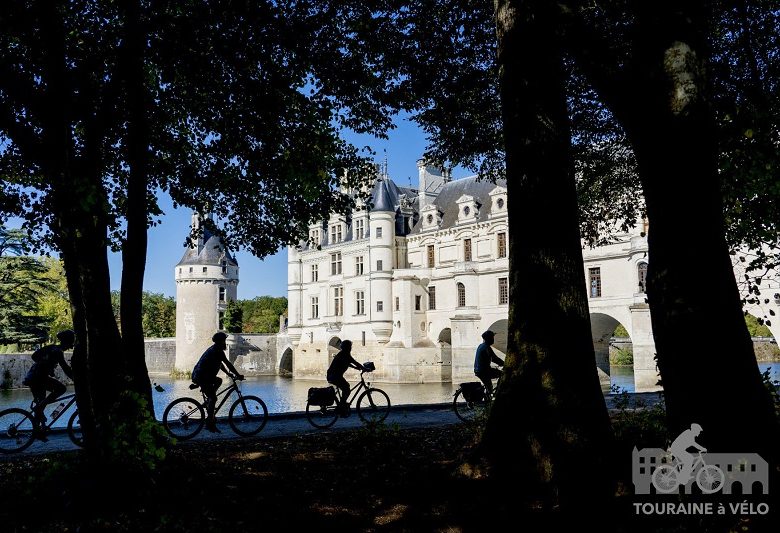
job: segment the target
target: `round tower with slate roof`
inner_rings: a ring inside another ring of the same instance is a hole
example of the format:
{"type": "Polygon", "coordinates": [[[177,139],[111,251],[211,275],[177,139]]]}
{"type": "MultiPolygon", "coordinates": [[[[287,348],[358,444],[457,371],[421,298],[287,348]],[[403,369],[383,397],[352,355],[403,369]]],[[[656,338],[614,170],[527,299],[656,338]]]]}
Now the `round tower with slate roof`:
{"type": "MultiPolygon", "coordinates": [[[[191,371],[201,355],[212,343],[211,338],[213,334],[223,328],[223,316],[228,302],[236,300],[239,268],[236,260],[223,245],[219,237],[204,228],[200,237],[188,247],[179,263],[175,266],[175,277],[177,289],[176,324],[176,351],[175,368],[180,371],[191,371]]],[[[195,229],[201,224],[198,214],[192,214],[192,225],[195,229]]]]}
{"type": "Polygon", "coordinates": [[[396,186],[388,179],[380,177],[373,191],[372,206],[369,213],[370,257],[372,303],[368,305],[373,305],[372,314],[372,329],[379,343],[384,344],[388,341],[392,333],[392,274],[395,267],[393,263],[396,219],[396,209],[393,192],[389,189],[396,186]]]}

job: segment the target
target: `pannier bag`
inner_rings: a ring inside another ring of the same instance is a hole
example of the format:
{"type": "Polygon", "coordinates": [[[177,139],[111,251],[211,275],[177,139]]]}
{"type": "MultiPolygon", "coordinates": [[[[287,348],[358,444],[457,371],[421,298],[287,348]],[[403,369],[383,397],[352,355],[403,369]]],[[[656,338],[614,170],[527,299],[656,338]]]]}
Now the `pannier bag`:
{"type": "Polygon", "coordinates": [[[469,382],[467,383],[462,383],[461,388],[464,397],[467,402],[479,402],[484,400],[484,385],[480,382],[469,382]]]}
{"type": "Polygon", "coordinates": [[[365,372],[371,372],[375,371],[375,367],[374,363],[369,361],[362,364],[365,372]]]}
{"type": "Polygon", "coordinates": [[[330,406],[334,404],[336,400],[336,393],[333,387],[327,386],[329,387],[319,388],[313,387],[308,389],[308,402],[313,405],[317,405],[323,407],[330,406]]]}

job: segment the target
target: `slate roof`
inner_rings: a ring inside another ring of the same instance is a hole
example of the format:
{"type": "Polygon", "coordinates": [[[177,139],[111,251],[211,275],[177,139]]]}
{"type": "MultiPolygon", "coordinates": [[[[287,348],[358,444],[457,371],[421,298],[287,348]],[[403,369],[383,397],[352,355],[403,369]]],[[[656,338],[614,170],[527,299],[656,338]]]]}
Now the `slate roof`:
{"type": "MultiPolygon", "coordinates": [[[[476,221],[483,221],[489,218],[492,207],[489,194],[496,186],[506,187],[506,180],[500,179],[493,183],[488,180],[478,181],[476,176],[453,180],[445,184],[441,191],[432,203],[443,213],[441,225],[437,229],[444,229],[456,226],[458,219],[458,208],[457,201],[462,195],[472,196],[480,206],[476,221]]],[[[422,217],[412,230],[409,234],[420,234],[422,229],[422,217]]]]}
{"type": "Polygon", "coordinates": [[[225,258],[232,266],[238,266],[237,261],[227,249],[225,251],[220,238],[204,228],[204,233],[202,239],[198,239],[197,245],[193,247],[187,247],[183,256],[177,266],[182,265],[221,265],[221,261],[224,249],[225,258]]]}

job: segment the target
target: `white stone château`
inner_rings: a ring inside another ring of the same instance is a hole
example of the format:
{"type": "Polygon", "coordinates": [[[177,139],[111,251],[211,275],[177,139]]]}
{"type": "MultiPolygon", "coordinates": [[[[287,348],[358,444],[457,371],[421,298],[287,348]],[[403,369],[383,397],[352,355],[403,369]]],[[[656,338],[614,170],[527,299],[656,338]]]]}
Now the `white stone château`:
{"type": "Polygon", "coordinates": [[[498,333],[496,347],[505,350],[508,300],[508,241],[506,211],[507,202],[504,182],[479,181],[474,177],[452,181],[447,173],[429,167],[420,161],[418,189],[399,187],[386,176],[380,176],[373,188],[370,208],[357,210],[348,217],[337,215],[310,228],[309,242],[288,249],[288,332],[294,346],[293,377],[323,379],[327,368],[342,339],[352,340],[355,358],[374,361],[378,370],[371,377],[376,380],[407,383],[444,382],[473,376],[473,356],[483,330],[492,329],[498,333]]]}
{"type": "MultiPolygon", "coordinates": [[[[191,371],[205,349],[212,344],[211,338],[216,331],[223,329],[222,319],[228,302],[236,300],[239,271],[238,262],[223,245],[220,238],[204,228],[199,239],[187,248],[181,260],[175,267],[176,293],[176,351],[175,368],[180,371],[191,371]]],[[[197,229],[201,223],[197,214],[192,215],[192,226],[197,229]]]]}

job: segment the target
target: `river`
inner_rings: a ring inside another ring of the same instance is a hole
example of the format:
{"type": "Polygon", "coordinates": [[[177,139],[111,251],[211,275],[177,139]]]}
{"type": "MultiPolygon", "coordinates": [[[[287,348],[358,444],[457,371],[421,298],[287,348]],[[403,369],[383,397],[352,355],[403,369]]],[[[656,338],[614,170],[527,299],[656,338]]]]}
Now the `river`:
{"type": "MultiPolygon", "coordinates": [[[[299,380],[272,376],[249,378],[241,384],[242,393],[259,396],[266,404],[270,413],[280,413],[305,410],[308,387],[320,387],[326,384],[322,381],[299,380]]],[[[453,383],[407,384],[377,383],[376,386],[387,392],[393,405],[436,403],[446,403],[451,401],[455,390],[460,382],[453,383]]],[[[174,380],[166,376],[151,376],[152,381],[162,387],[163,392],[153,391],[156,417],[160,419],[165,408],[173,399],[185,396],[199,397],[198,391],[189,391],[190,380],[174,380]]],[[[0,410],[10,407],[29,408],[31,397],[29,389],[15,389],[8,391],[0,391],[0,410]]],[[[633,366],[612,366],[611,371],[611,384],[634,393],[633,366]]],[[[762,372],[771,367],[773,379],[780,380],[780,361],[760,363],[759,367],[762,372]]],[[[57,421],[56,426],[65,425],[69,416],[63,416],[57,421]]],[[[219,413],[223,415],[227,413],[228,403],[219,413]]],[[[603,387],[603,393],[608,394],[610,389],[603,387]]]]}

